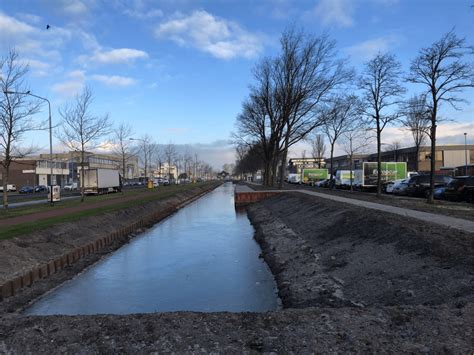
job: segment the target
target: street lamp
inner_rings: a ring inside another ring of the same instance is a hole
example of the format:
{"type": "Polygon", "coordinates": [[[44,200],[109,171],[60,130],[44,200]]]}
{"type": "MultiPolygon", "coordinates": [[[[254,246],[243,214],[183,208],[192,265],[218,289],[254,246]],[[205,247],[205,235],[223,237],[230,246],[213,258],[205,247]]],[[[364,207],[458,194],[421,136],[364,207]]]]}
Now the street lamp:
{"type": "Polygon", "coordinates": [[[53,186],[52,182],[53,174],[53,163],[52,142],[52,127],[51,106],[50,101],[46,98],[33,94],[29,91],[25,92],[5,91],[4,90],[4,94],[13,94],[28,95],[42,100],[47,102],[48,103],[49,115],[49,132],[50,154],[50,203],[52,207],[54,205],[53,196],[53,186]]]}
{"type": "Polygon", "coordinates": [[[468,168],[467,151],[467,132],[464,133],[465,141],[465,174],[467,177],[468,173],[468,168]]]}

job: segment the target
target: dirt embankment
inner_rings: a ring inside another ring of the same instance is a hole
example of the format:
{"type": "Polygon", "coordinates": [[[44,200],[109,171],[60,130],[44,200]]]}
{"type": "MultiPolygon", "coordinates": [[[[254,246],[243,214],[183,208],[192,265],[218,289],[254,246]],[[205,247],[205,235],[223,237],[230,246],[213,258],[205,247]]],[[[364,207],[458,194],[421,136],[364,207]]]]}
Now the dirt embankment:
{"type": "Polygon", "coordinates": [[[394,305],[432,305],[447,304],[461,306],[474,301],[474,236],[469,234],[386,213],[378,212],[294,193],[276,196],[249,207],[249,214],[257,230],[256,237],[262,245],[266,259],[277,278],[283,303],[288,307],[324,306],[331,305],[381,306],[394,305]]]}

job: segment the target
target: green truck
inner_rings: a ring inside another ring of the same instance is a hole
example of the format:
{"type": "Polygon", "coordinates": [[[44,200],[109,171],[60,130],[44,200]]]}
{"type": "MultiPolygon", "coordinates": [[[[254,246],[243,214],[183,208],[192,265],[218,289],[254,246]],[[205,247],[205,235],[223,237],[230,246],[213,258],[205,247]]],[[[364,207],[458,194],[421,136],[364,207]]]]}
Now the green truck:
{"type": "MultiPolygon", "coordinates": [[[[355,171],[355,180],[354,185],[361,187],[372,187],[377,186],[378,171],[377,166],[377,162],[363,162],[362,169],[355,171]]],[[[388,182],[407,178],[407,167],[406,162],[381,162],[381,178],[382,184],[388,182]]]]}
{"type": "Polygon", "coordinates": [[[308,184],[312,184],[318,181],[328,179],[328,169],[303,169],[303,183],[308,184]]]}

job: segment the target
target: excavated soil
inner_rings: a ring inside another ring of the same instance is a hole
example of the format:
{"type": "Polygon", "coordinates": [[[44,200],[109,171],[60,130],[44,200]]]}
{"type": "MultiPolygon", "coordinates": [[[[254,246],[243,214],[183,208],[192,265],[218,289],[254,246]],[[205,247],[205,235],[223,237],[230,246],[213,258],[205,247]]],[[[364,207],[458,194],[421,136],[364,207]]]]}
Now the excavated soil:
{"type": "Polygon", "coordinates": [[[275,275],[284,310],[264,313],[208,313],[184,312],[128,315],[67,316],[25,317],[16,313],[4,314],[0,321],[0,353],[108,353],[165,352],[188,353],[287,353],[382,352],[472,353],[474,346],[474,236],[445,228],[435,227],[419,221],[298,194],[289,193],[276,196],[249,207],[249,215],[256,230],[255,237],[262,247],[262,255],[275,275]]]}

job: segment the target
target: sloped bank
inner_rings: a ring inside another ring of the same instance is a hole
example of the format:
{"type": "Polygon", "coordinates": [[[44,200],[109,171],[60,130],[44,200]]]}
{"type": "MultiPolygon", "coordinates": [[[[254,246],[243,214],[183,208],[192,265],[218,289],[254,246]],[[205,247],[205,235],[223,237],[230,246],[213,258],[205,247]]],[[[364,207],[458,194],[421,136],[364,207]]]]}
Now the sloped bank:
{"type": "Polygon", "coordinates": [[[342,306],[429,305],[449,304],[458,307],[474,301],[474,235],[386,213],[378,212],[295,193],[286,193],[265,200],[248,208],[250,218],[256,229],[256,240],[261,244],[264,256],[276,278],[283,304],[287,307],[328,306],[338,307],[342,306]]]}
{"type": "Polygon", "coordinates": [[[24,303],[80,272],[83,268],[98,260],[103,255],[116,249],[145,228],[154,224],[171,214],[183,206],[218,186],[220,183],[210,183],[179,192],[172,196],[132,207],[91,217],[86,217],[74,222],[59,224],[45,230],[7,240],[0,241],[0,297],[3,301],[0,305],[0,310],[7,311],[13,311],[24,303]]]}

